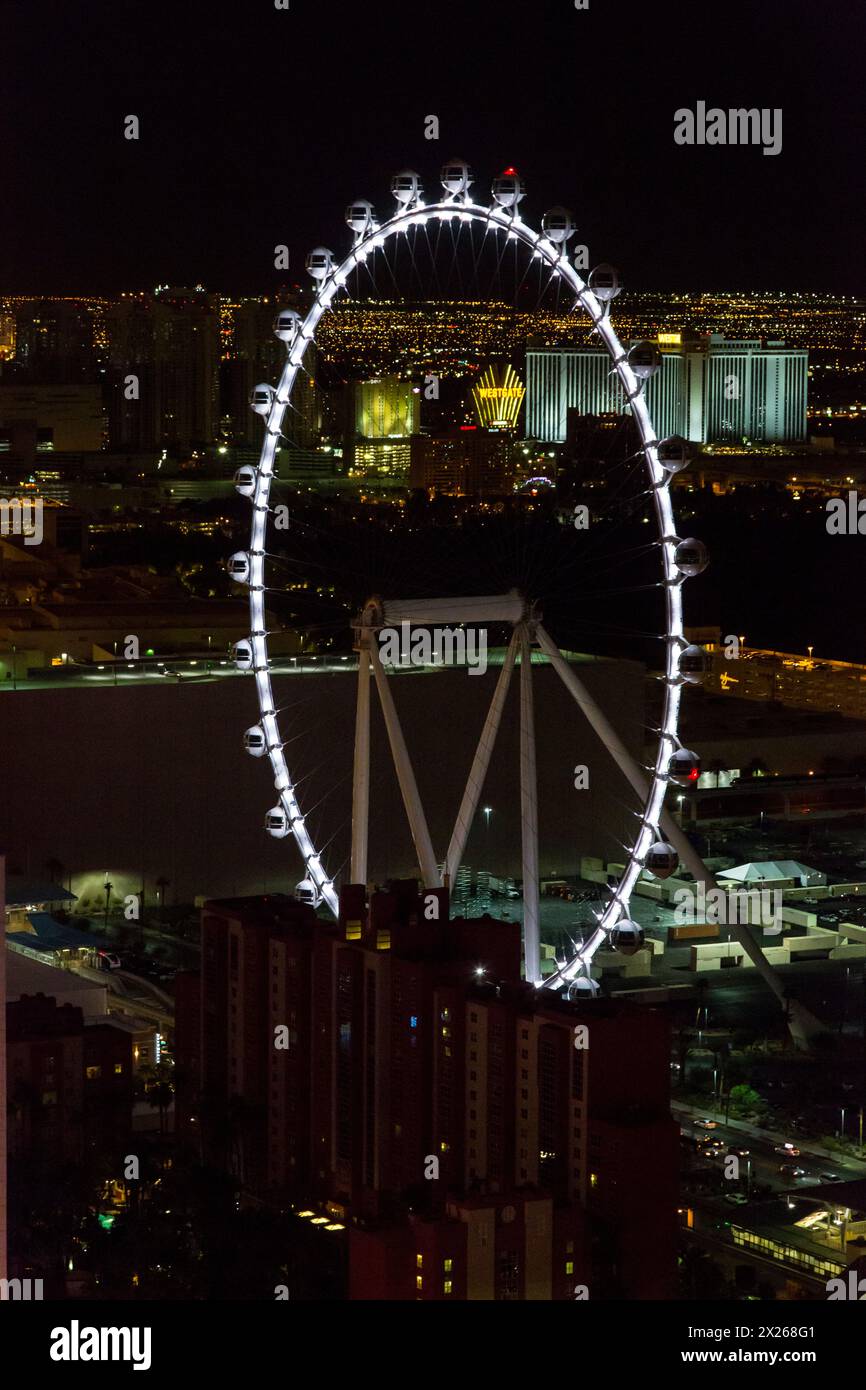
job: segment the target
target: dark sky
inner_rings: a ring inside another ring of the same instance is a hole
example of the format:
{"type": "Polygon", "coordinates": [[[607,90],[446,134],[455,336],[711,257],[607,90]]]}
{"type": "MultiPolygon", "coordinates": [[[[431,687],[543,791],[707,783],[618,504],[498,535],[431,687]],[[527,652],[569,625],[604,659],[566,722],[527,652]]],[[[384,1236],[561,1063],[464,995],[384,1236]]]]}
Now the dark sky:
{"type": "Polygon", "coordinates": [[[274,287],[273,245],[288,242],[295,267],[311,245],[349,246],[342,213],[350,198],[366,195],[383,211],[392,207],[388,178],[400,166],[418,167],[432,192],[440,163],[457,154],[473,163],[486,203],[490,178],[508,163],[516,163],[528,184],[524,213],[534,223],[555,202],[572,207],[592,262],[611,260],[632,288],[810,288],[862,294],[864,217],[863,82],[866,19],[855,0],[646,0],[590,0],[589,11],[577,12],[571,0],[507,1],[292,0],[286,13],[269,1],[161,0],[4,0],[0,13],[5,129],[0,140],[0,292],[95,292],[199,281],[214,289],[260,291],[274,287]],[[674,112],[701,100],[712,106],[783,108],[783,152],[774,158],[753,147],[679,147],[673,142],[674,112]],[[134,112],[142,123],[138,143],[123,139],[123,117],[134,112]],[[423,139],[424,116],[440,119],[440,141],[423,139]]]}

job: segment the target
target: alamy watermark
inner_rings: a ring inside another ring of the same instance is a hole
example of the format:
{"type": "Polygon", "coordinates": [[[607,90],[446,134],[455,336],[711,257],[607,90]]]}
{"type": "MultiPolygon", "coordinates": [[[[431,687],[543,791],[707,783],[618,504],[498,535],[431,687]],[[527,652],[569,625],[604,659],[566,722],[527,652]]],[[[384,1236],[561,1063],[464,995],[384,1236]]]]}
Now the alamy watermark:
{"type": "Polygon", "coordinates": [[[708,108],[704,101],[698,101],[694,111],[689,108],[678,108],[674,114],[674,141],[679,145],[762,145],[764,155],[778,156],[782,149],[782,108],[738,108],[734,109],[708,108]]]}
{"type": "Polygon", "coordinates": [[[396,668],[453,665],[466,665],[470,675],[484,674],[487,668],[487,634],[485,630],[441,627],[411,629],[412,625],[407,621],[402,621],[399,631],[396,627],[382,629],[379,634],[379,651],[382,661],[396,668]]]}
{"type": "Polygon", "coordinates": [[[42,542],[44,533],[43,498],[0,498],[0,536],[22,536],[26,545],[37,545],[42,542]]]}
{"type": "Polygon", "coordinates": [[[43,1282],[42,1278],[34,1279],[28,1278],[22,1279],[18,1278],[10,1279],[0,1279],[0,1301],[39,1301],[43,1299],[43,1282]]]}
{"type": "Polygon", "coordinates": [[[755,889],[727,891],[720,888],[707,889],[701,881],[694,891],[689,888],[677,889],[673,896],[675,905],[674,920],[676,925],[694,925],[700,923],[722,926],[739,924],[781,928],[783,895],[782,890],[755,889]]]}

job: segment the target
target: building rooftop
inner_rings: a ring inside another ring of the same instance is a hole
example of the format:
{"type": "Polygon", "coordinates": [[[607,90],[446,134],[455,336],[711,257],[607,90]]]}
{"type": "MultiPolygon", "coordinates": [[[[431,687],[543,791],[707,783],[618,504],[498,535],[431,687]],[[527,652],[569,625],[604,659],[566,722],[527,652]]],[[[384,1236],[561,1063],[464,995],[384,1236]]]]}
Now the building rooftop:
{"type": "Polygon", "coordinates": [[[32,932],[6,932],[7,943],[47,951],[89,949],[102,949],[103,944],[99,938],[57,921],[47,913],[32,912],[26,918],[33,928],[32,932]]]}
{"type": "Polygon", "coordinates": [[[62,885],[46,880],[30,879],[20,875],[10,874],[6,877],[5,896],[6,908],[33,905],[46,902],[77,902],[76,895],[62,887],[62,885]]]}
{"type": "Polygon", "coordinates": [[[778,861],[757,861],[748,863],[722,871],[720,876],[726,879],[734,879],[744,881],[765,881],[810,878],[823,878],[820,872],[794,860],[780,860],[778,861]]]}
{"type": "Polygon", "coordinates": [[[12,1002],[26,995],[42,994],[56,999],[58,1003],[71,1002],[81,1007],[85,1017],[107,1015],[107,986],[84,978],[76,973],[49,965],[23,955],[13,949],[6,948],[6,1002],[12,1002]]]}

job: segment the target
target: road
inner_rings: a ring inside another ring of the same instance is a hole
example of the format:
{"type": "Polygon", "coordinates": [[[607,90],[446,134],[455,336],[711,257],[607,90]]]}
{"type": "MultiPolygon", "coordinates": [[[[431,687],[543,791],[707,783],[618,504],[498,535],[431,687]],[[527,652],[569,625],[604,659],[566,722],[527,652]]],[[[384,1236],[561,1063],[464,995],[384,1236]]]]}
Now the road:
{"type": "MultiPolygon", "coordinates": [[[[866,1178],[866,1161],[826,1151],[809,1140],[793,1141],[800,1150],[799,1155],[788,1158],[776,1152],[776,1146],[790,1140],[788,1135],[774,1133],[743,1122],[715,1120],[711,1131],[695,1122],[700,1119],[713,1119],[712,1112],[702,1112],[693,1107],[675,1101],[670,1105],[675,1118],[679,1120],[682,1133],[702,1141],[708,1134],[723,1140],[730,1149],[748,1149],[748,1155],[740,1158],[741,1187],[760,1185],[770,1186],[776,1192],[790,1193],[832,1180],[821,1175],[833,1174],[843,1181],[866,1178]],[[780,1167],[788,1162],[806,1170],[802,1177],[794,1179],[781,1174],[780,1167]]],[[[723,1169],[724,1156],[714,1159],[704,1158],[696,1151],[695,1167],[723,1169]]]]}

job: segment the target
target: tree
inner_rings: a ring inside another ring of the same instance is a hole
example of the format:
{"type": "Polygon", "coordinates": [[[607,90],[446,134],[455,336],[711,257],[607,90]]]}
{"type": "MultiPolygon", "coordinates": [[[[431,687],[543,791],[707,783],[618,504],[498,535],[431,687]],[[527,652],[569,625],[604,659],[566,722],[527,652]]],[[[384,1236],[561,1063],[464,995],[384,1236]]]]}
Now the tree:
{"type": "Polygon", "coordinates": [[[754,1109],[761,1101],[759,1094],[749,1085],[742,1083],[731,1087],[729,1094],[729,1099],[732,1107],[737,1111],[746,1112],[754,1109]]]}

